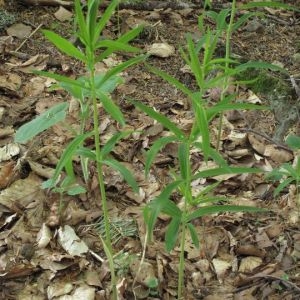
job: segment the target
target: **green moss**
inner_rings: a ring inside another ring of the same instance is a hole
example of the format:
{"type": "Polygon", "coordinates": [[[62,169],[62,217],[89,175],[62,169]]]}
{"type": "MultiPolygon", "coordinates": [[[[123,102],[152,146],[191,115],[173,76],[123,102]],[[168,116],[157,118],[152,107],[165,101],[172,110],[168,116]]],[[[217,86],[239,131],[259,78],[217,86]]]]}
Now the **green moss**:
{"type": "Polygon", "coordinates": [[[0,30],[4,29],[8,26],[14,23],[15,21],[16,20],[14,15],[10,13],[9,13],[5,10],[0,9],[0,30]]]}
{"type": "Polygon", "coordinates": [[[278,77],[274,76],[272,73],[265,70],[250,69],[242,73],[238,76],[237,80],[246,81],[246,86],[250,89],[255,93],[265,95],[271,95],[275,93],[282,95],[287,95],[291,94],[292,90],[291,86],[290,86],[288,81],[278,75],[278,77]]]}

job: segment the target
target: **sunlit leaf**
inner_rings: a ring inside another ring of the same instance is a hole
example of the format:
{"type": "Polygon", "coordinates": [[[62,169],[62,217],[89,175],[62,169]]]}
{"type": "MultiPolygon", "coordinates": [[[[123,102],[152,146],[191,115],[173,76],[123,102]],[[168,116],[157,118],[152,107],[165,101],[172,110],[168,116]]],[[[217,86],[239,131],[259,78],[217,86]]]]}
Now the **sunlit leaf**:
{"type": "Polygon", "coordinates": [[[25,124],[18,129],[15,136],[15,141],[19,143],[25,143],[32,138],[38,134],[56,124],[61,121],[65,119],[66,115],[66,111],[69,104],[66,102],[60,103],[52,107],[31,121],[25,124]]]}
{"type": "Polygon", "coordinates": [[[83,62],[86,62],[86,58],[84,54],[79,50],[70,42],[64,38],[63,38],[59,35],[51,31],[47,30],[43,30],[43,32],[46,38],[50,41],[60,50],[66,54],[79,60],[83,62]]]}

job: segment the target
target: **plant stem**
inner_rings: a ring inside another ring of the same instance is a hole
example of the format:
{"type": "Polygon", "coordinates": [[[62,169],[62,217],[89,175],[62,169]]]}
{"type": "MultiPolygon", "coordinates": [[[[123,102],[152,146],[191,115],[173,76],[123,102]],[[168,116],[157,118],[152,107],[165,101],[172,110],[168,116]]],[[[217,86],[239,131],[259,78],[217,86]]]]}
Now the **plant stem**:
{"type": "MultiPolygon", "coordinates": [[[[234,19],[236,12],[236,0],[232,0],[230,19],[226,33],[225,55],[225,71],[226,73],[229,67],[229,60],[231,51],[230,50],[231,40],[232,30],[234,19]]],[[[219,151],[221,137],[221,133],[223,124],[223,112],[220,114],[218,128],[217,140],[216,151],[219,151]]],[[[220,101],[222,102],[228,89],[229,81],[229,76],[226,76],[224,80],[220,101]]]]}
{"type": "MultiPolygon", "coordinates": [[[[109,216],[107,202],[103,173],[103,168],[101,151],[100,140],[99,124],[98,113],[97,100],[95,86],[95,72],[94,67],[91,67],[90,72],[91,95],[92,99],[93,107],[94,136],[95,147],[96,153],[96,163],[98,176],[98,180],[101,198],[102,208],[105,227],[105,241],[109,252],[113,257],[113,252],[111,240],[109,216]]],[[[111,278],[112,289],[113,295],[113,299],[116,300],[119,298],[117,297],[116,278],[113,264],[111,268],[110,266],[111,278]]],[[[94,66],[93,62],[91,65],[94,66]]]]}
{"type": "MultiPolygon", "coordinates": [[[[184,273],[185,261],[184,256],[185,244],[186,226],[185,222],[182,222],[181,228],[182,227],[181,231],[180,250],[180,257],[178,271],[178,300],[179,300],[183,299],[183,295],[184,283],[184,273]]],[[[185,218],[185,212],[183,215],[183,218],[185,218]]],[[[186,205],[186,200],[185,202],[185,207],[186,205]]],[[[187,208],[183,209],[186,210],[186,209],[187,208]]]]}
{"type": "Polygon", "coordinates": [[[187,143],[187,147],[189,151],[185,152],[186,153],[185,162],[185,167],[186,169],[184,173],[186,174],[184,189],[182,193],[184,197],[184,204],[181,222],[181,228],[180,251],[180,255],[178,271],[178,299],[183,299],[184,283],[184,277],[185,261],[184,252],[185,248],[186,232],[186,216],[188,212],[188,205],[192,202],[191,179],[191,174],[192,170],[190,158],[191,140],[193,140],[193,129],[187,143]]]}

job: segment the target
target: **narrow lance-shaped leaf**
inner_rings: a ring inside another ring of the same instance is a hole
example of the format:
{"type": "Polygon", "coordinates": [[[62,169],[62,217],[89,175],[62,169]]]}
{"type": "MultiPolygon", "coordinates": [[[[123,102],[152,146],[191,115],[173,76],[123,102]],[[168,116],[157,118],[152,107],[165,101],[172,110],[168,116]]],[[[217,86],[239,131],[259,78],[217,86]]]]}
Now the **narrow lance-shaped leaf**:
{"type": "Polygon", "coordinates": [[[82,8],[80,4],[80,0],[75,0],[75,15],[76,19],[79,29],[79,33],[78,35],[79,37],[85,45],[88,45],[90,40],[88,32],[84,17],[82,8]]]}
{"type": "Polygon", "coordinates": [[[121,140],[123,138],[127,136],[132,132],[130,131],[125,131],[121,132],[118,132],[113,135],[105,144],[101,149],[101,154],[103,157],[104,158],[110,153],[115,146],[117,142],[121,140]]]}
{"type": "Polygon", "coordinates": [[[177,180],[177,181],[172,182],[166,186],[159,196],[153,200],[147,205],[146,206],[143,211],[144,218],[148,233],[148,241],[152,241],[153,230],[158,216],[162,210],[168,203],[169,198],[171,194],[182,182],[181,180],[177,180]]]}
{"type": "Polygon", "coordinates": [[[199,244],[199,241],[198,234],[193,224],[189,223],[186,224],[189,230],[192,240],[193,244],[195,245],[198,250],[200,246],[199,244]]]}
{"type": "Polygon", "coordinates": [[[189,155],[190,157],[189,150],[189,144],[185,143],[180,143],[179,147],[178,148],[178,156],[180,171],[181,177],[183,180],[187,180],[190,176],[191,169],[190,171],[189,166],[189,155]]]}
{"type": "Polygon", "coordinates": [[[18,129],[15,136],[15,141],[19,143],[25,143],[32,138],[38,134],[56,124],[61,121],[65,119],[66,115],[66,111],[68,107],[68,103],[60,103],[52,107],[31,121],[25,124],[18,129]]]}
{"type": "Polygon", "coordinates": [[[158,152],[162,149],[168,144],[177,140],[177,137],[173,136],[166,136],[168,137],[164,137],[160,138],[154,142],[149,151],[147,152],[146,157],[145,168],[145,172],[146,176],[148,176],[152,163],[156,156],[158,152]]]}
{"type": "Polygon", "coordinates": [[[193,93],[183,84],[172,76],[168,74],[167,73],[147,64],[146,65],[147,67],[150,71],[159,76],[174,86],[181,91],[186,95],[190,97],[192,97],[193,93]]]}
{"type": "Polygon", "coordinates": [[[181,222],[181,219],[177,218],[172,218],[171,222],[168,224],[165,236],[165,241],[166,249],[169,253],[175,246],[178,238],[181,222]]]}
{"type": "Polygon", "coordinates": [[[123,126],[125,125],[125,123],[123,115],[121,111],[117,105],[111,100],[109,96],[99,90],[96,91],[98,97],[99,97],[100,102],[102,103],[104,108],[107,113],[111,115],[111,117],[112,117],[123,126]]]}
{"type": "MultiPolygon", "coordinates": [[[[87,28],[88,28],[90,41],[94,41],[95,39],[99,37],[99,36],[94,37],[96,33],[97,17],[99,5],[99,0],[89,0],[88,3],[88,8],[86,20],[87,28]]],[[[91,49],[92,51],[95,49],[91,49]]]]}
{"type": "MultiPolygon", "coordinates": [[[[127,43],[133,39],[141,32],[143,28],[142,26],[138,26],[127,32],[119,37],[116,41],[123,44],[127,43]]],[[[110,54],[114,52],[114,48],[110,48],[103,51],[98,58],[99,61],[101,61],[105,58],[109,56],[110,54]]]]}
{"type": "Polygon", "coordinates": [[[38,71],[34,70],[33,73],[38,75],[54,79],[59,82],[62,83],[62,82],[68,84],[72,86],[75,86],[79,88],[86,88],[86,87],[83,82],[77,79],[78,80],[70,79],[69,77],[49,72],[42,71],[38,71]]]}
{"type": "Polygon", "coordinates": [[[94,45],[96,44],[97,40],[108,21],[114,12],[116,7],[118,4],[119,0],[112,0],[109,5],[105,11],[102,15],[99,21],[96,26],[94,35],[94,39],[92,41],[94,45]]]}
{"type": "Polygon", "coordinates": [[[202,86],[203,88],[204,82],[203,83],[204,78],[203,69],[202,69],[198,56],[198,54],[195,48],[194,43],[192,39],[190,33],[187,37],[187,42],[188,50],[190,61],[189,67],[190,67],[196,79],[198,86],[201,90],[202,86]]]}
{"type": "Polygon", "coordinates": [[[55,170],[55,172],[52,178],[51,179],[46,181],[43,185],[44,188],[50,188],[54,187],[59,176],[61,172],[68,163],[68,162],[72,161],[73,156],[76,151],[82,144],[85,139],[93,135],[93,132],[88,132],[88,133],[80,135],[74,138],[68,145],[65,149],[61,157],[60,158],[55,170]]]}
{"type": "Polygon", "coordinates": [[[152,118],[159,122],[161,124],[166,128],[168,129],[181,141],[185,139],[185,134],[172,122],[165,116],[155,111],[154,109],[147,106],[139,102],[132,100],[130,100],[134,105],[152,118]]]}
{"type": "Polygon", "coordinates": [[[224,205],[218,205],[216,206],[210,206],[202,207],[196,210],[188,215],[187,216],[185,221],[188,222],[200,217],[212,214],[226,212],[265,212],[268,210],[264,209],[255,207],[247,206],[224,205]]]}
{"type": "Polygon", "coordinates": [[[293,182],[295,181],[295,179],[291,177],[286,178],[284,181],[283,181],[275,188],[274,193],[273,191],[274,196],[278,196],[279,194],[282,190],[293,182]]]}
{"type": "Polygon", "coordinates": [[[136,193],[139,191],[139,188],[137,183],[130,171],[123,165],[119,162],[115,160],[110,158],[111,159],[107,159],[103,160],[103,163],[111,167],[116,170],[122,175],[124,179],[131,187],[136,193]]]}
{"type": "Polygon", "coordinates": [[[205,170],[197,172],[192,178],[192,180],[195,180],[200,178],[204,178],[217,176],[227,174],[236,174],[255,173],[260,173],[265,172],[262,170],[257,168],[239,167],[233,167],[227,166],[229,167],[223,167],[205,170]]]}
{"type": "Polygon", "coordinates": [[[247,9],[263,7],[272,7],[285,9],[289,10],[300,11],[299,7],[289,5],[282,2],[272,1],[264,1],[258,2],[254,1],[246,4],[242,4],[240,7],[240,9],[247,9]]]}
{"type": "Polygon", "coordinates": [[[78,155],[89,159],[93,161],[97,161],[95,151],[92,150],[85,147],[79,147],[76,151],[76,155],[78,155]]]}
{"type": "Polygon", "coordinates": [[[48,30],[43,30],[43,32],[46,38],[50,41],[60,50],[66,54],[79,60],[83,62],[86,62],[86,59],[84,54],[75,47],[72,43],[53,32],[48,30]]]}
{"type": "Polygon", "coordinates": [[[209,125],[207,119],[206,111],[205,110],[202,105],[198,102],[195,106],[195,112],[196,124],[198,125],[200,132],[202,140],[202,148],[205,162],[206,160],[207,162],[210,152],[210,142],[209,125]]]}
{"type": "Polygon", "coordinates": [[[162,210],[161,211],[165,214],[173,218],[181,218],[182,214],[182,212],[179,208],[172,200],[168,199],[167,199],[163,206],[162,210]]]}
{"type": "Polygon", "coordinates": [[[96,49],[105,48],[113,50],[113,52],[118,51],[134,52],[138,52],[142,51],[140,49],[118,41],[106,40],[100,40],[95,46],[96,49]]]}
{"type": "MultiPolygon", "coordinates": [[[[97,82],[97,86],[100,87],[107,81],[112,77],[121,73],[121,72],[129,67],[142,61],[148,56],[144,55],[141,55],[128,60],[114,67],[107,72],[106,71],[105,75],[100,82],[97,82]]],[[[99,58],[97,58],[97,61],[99,61],[99,58]]]]}

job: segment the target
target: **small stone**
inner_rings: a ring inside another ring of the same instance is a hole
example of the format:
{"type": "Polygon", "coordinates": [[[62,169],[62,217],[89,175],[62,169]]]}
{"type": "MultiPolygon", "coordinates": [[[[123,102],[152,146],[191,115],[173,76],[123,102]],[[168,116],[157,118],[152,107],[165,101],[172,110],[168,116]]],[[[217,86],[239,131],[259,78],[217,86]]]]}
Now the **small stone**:
{"type": "Polygon", "coordinates": [[[299,53],[295,53],[293,56],[293,62],[298,65],[300,65],[300,53],[298,52],[299,53]]]}
{"type": "Polygon", "coordinates": [[[253,20],[249,22],[248,23],[244,28],[246,31],[251,32],[262,33],[264,31],[264,27],[261,23],[256,20],[253,20]]]}

